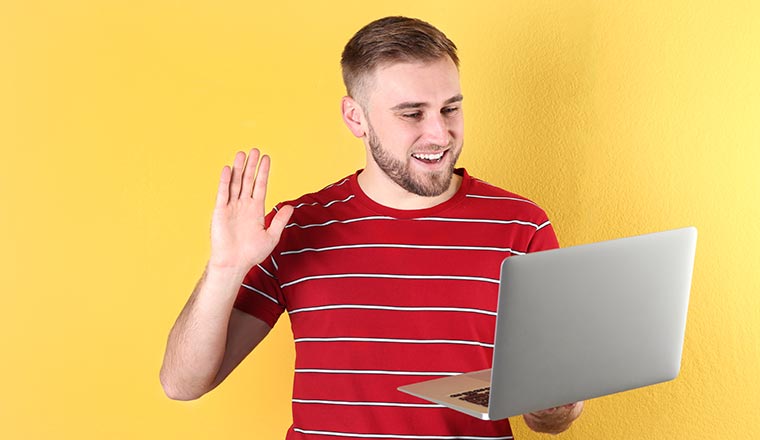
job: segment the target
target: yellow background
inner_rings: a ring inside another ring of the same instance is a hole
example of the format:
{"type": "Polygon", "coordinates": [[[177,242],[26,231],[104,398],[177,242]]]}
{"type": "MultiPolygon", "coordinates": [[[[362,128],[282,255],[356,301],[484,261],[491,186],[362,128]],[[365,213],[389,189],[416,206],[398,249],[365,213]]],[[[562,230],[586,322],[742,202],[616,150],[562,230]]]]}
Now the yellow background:
{"type": "MultiPolygon", "coordinates": [[[[760,406],[759,182],[756,170],[760,155],[760,11],[757,1],[471,1],[301,2],[124,0],[4,1],[0,2],[0,285],[0,438],[7,439],[279,439],[290,423],[289,403],[293,350],[286,317],[253,355],[220,388],[196,402],[182,403],[165,399],[157,378],[167,333],[202,270],[208,251],[208,228],[218,174],[237,150],[259,145],[274,158],[269,204],[317,189],[363,166],[362,145],[347,132],[339,117],[339,55],[347,39],[364,24],[384,15],[401,14],[424,18],[444,30],[459,46],[466,119],[466,149],[460,161],[472,174],[538,201],[548,212],[564,246],[690,225],[700,232],[681,376],[673,382],[591,401],[567,439],[758,439],[757,411],[760,406]]],[[[517,439],[539,438],[516,420],[517,439]]]]}

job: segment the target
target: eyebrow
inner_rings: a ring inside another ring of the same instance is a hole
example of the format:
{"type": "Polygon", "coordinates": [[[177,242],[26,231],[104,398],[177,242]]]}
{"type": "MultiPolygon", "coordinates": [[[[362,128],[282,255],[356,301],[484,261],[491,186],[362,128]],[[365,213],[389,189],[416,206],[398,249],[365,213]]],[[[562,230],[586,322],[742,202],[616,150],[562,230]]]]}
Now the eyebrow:
{"type": "MultiPolygon", "coordinates": [[[[411,109],[415,109],[425,107],[429,104],[422,102],[403,102],[392,107],[391,110],[393,111],[397,111],[411,109]]],[[[463,95],[459,94],[447,99],[444,103],[444,105],[448,105],[457,102],[463,101],[463,95]]]]}

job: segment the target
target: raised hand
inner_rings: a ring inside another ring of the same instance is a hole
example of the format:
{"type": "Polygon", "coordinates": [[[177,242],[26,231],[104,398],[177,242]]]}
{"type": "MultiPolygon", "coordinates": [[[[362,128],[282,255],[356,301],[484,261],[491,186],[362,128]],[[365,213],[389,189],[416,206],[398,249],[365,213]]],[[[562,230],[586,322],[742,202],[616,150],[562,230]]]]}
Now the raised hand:
{"type": "Polygon", "coordinates": [[[253,266],[263,261],[272,251],[279,241],[282,232],[293,212],[292,206],[284,206],[274,217],[268,229],[265,228],[265,199],[271,159],[267,155],[260,156],[258,149],[252,149],[247,159],[244,152],[237,152],[232,168],[225,166],[222,171],[211,225],[211,256],[209,262],[210,268],[233,270],[237,272],[245,273],[253,266]]]}

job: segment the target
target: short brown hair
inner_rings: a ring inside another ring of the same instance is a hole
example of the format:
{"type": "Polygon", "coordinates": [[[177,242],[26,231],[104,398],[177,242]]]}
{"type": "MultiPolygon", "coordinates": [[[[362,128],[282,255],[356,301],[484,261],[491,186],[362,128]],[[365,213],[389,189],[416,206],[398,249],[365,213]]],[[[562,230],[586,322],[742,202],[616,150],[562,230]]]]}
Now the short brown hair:
{"type": "Polygon", "coordinates": [[[442,32],[427,22],[417,19],[398,16],[393,16],[376,20],[363,27],[347,43],[343,51],[341,61],[343,79],[348,95],[356,99],[361,99],[356,96],[366,85],[367,77],[383,64],[397,62],[432,61],[447,56],[459,67],[459,61],[454,43],[442,32]]]}

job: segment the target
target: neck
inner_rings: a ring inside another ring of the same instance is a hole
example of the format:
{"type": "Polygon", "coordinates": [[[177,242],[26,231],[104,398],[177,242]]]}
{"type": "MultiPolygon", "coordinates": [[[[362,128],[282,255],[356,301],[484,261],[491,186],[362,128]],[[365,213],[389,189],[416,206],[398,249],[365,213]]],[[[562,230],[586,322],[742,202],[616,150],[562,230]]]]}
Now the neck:
{"type": "Polygon", "coordinates": [[[462,182],[462,176],[454,173],[448,188],[440,195],[431,197],[421,196],[410,192],[400,186],[394,182],[381,170],[369,166],[359,174],[358,179],[359,186],[366,195],[375,202],[384,206],[395,209],[404,210],[414,210],[430,208],[440,204],[452,198],[456,193],[460,187],[462,182]]]}

